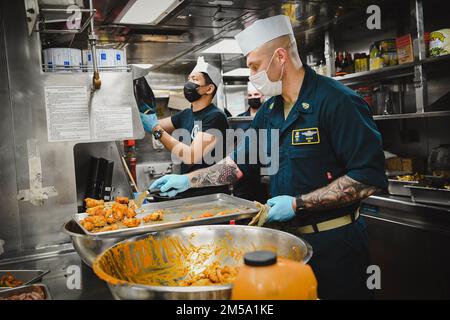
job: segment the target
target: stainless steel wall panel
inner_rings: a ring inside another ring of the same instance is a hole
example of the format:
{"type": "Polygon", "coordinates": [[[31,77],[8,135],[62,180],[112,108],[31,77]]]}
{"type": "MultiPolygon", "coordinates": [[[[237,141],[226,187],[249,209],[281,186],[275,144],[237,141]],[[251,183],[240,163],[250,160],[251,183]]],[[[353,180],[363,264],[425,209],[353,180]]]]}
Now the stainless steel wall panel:
{"type": "MultiPolygon", "coordinates": [[[[36,253],[58,247],[62,243],[69,241],[67,237],[60,232],[61,225],[77,212],[77,195],[74,150],[75,142],[48,142],[45,100],[45,85],[81,85],[90,86],[92,75],[87,73],[43,73],[41,69],[41,50],[39,34],[28,35],[23,1],[2,1],[1,5],[0,86],[0,113],[1,121],[0,128],[2,136],[0,148],[0,169],[2,200],[2,211],[0,215],[0,239],[6,239],[6,251],[3,257],[36,253]],[[42,187],[54,186],[59,194],[45,200],[42,206],[36,206],[28,202],[17,200],[17,195],[20,190],[30,189],[30,181],[27,144],[29,140],[35,140],[39,148],[42,171],[42,187]]],[[[93,104],[122,104],[132,106],[134,139],[145,137],[133,94],[131,73],[122,72],[101,73],[102,87],[94,96],[92,100],[93,104]]],[[[122,169],[119,153],[114,142],[101,143],[93,143],[92,147],[97,153],[114,155],[115,169],[119,171],[114,178],[117,191],[127,187],[128,183],[122,169]]]]}
{"type": "Polygon", "coordinates": [[[20,251],[20,235],[19,209],[15,197],[17,193],[16,171],[14,153],[14,139],[13,132],[12,113],[9,88],[9,73],[7,68],[6,49],[6,43],[4,31],[4,19],[5,11],[4,4],[5,0],[0,3],[0,117],[1,121],[0,128],[0,193],[2,196],[2,210],[0,226],[0,238],[5,241],[4,249],[6,253],[0,257],[0,260],[9,253],[14,253],[20,251]]]}

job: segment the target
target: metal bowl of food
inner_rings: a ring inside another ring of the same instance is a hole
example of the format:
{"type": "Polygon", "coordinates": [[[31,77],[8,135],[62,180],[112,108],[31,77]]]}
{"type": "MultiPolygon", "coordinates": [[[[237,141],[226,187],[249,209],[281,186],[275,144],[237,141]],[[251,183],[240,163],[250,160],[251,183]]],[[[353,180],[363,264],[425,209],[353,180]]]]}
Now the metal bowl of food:
{"type": "Polygon", "coordinates": [[[125,237],[115,238],[103,238],[101,239],[86,235],[76,222],[74,220],[70,220],[63,225],[62,230],[65,233],[69,235],[73,245],[75,249],[80,256],[83,262],[92,268],[93,262],[97,256],[115,244],[125,239],[125,237]]]}
{"type": "Polygon", "coordinates": [[[113,295],[117,299],[136,299],[140,300],[153,299],[230,299],[232,283],[239,267],[243,262],[243,256],[246,252],[258,250],[268,250],[276,252],[278,256],[298,261],[308,262],[312,255],[312,248],[306,241],[291,234],[273,229],[233,225],[209,225],[188,227],[152,233],[131,238],[115,245],[98,256],[93,265],[94,271],[98,277],[107,282],[113,295]]]}

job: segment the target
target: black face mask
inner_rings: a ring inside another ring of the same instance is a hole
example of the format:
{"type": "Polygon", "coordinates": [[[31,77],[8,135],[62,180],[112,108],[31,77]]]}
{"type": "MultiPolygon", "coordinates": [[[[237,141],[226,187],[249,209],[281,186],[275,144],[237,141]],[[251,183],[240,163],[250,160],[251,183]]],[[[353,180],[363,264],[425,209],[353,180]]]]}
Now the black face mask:
{"type": "Polygon", "coordinates": [[[184,91],[184,95],[187,100],[192,103],[200,99],[202,95],[199,94],[197,90],[197,89],[201,86],[197,84],[189,81],[185,83],[183,91],[184,91]]]}
{"type": "Polygon", "coordinates": [[[261,99],[259,98],[249,98],[248,101],[248,103],[250,107],[255,109],[259,109],[259,108],[262,104],[261,99]]]}

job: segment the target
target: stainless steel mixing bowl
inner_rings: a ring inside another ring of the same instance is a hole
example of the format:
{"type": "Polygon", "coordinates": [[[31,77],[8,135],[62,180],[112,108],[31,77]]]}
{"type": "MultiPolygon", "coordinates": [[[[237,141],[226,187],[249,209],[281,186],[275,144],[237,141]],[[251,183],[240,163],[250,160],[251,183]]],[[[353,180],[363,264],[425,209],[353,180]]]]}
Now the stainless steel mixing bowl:
{"type": "MultiPolygon", "coordinates": [[[[242,253],[258,250],[269,250],[276,252],[278,256],[289,258],[298,261],[308,262],[312,255],[312,248],[306,241],[291,234],[273,229],[235,225],[213,225],[188,227],[152,233],[131,238],[115,245],[98,256],[94,264],[94,272],[101,278],[107,282],[113,295],[117,299],[137,299],[141,300],[152,299],[231,299],[231,284],[212,286],[193,286],[189,287],[173,286],[160,286],[139,284],[129,280],[138,274],[139,279],[147,270],[158,269],[158,265],[153,265],[149,268],[148,263],[143,262],[145,255],[152,255],[154,250],[162,250],[161,255],[167,259],[173,254],[163,247],[158,249],[146,242],[149,238],[158,241],[162,239],[178,239],[183,245],[206,246],[223,246],[225,241],[225,246],[242,253]],[[130,274],[130,269],[136,270],[134,274],[130,274]],[[132,262],[123,262],[127,259],[132,262]]],[[[242,264],[242,254],[237,258],[229,255],[225,256],[214,253],[216,251],[211,249],[212,257],[209,262],[217,260],[223,265],[229,265],[234,266],[242,264]]]]}
{"type": "Polygon", "coordinates": [[[83,262],[87,265],[92,268],[93,262],[97,256],[103,252],[117,243],[127,238],[122,237],[120,238],[109,238],[101,239],[86,235],[83,231],[74,220],[70,220],[62,226],[62,231],[70,236],[70,238],[75,249],[80,256],[83,262]]]}

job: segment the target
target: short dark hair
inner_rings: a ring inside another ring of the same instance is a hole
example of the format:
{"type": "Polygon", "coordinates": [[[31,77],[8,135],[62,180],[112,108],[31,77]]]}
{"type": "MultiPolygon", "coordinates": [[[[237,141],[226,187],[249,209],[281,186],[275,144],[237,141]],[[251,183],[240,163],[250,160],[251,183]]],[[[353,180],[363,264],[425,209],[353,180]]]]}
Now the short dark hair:
{"type": "Polygon", "coordinates": [[[213,94],[212,96],[214,97],[217,91],[217,86],[212,80],[208,74],[204,72],[200,72],[203,74],[205,81],[205,85],[210,85],[210,84],[214,85],[215,89],[214,88],[213,94]]]}

